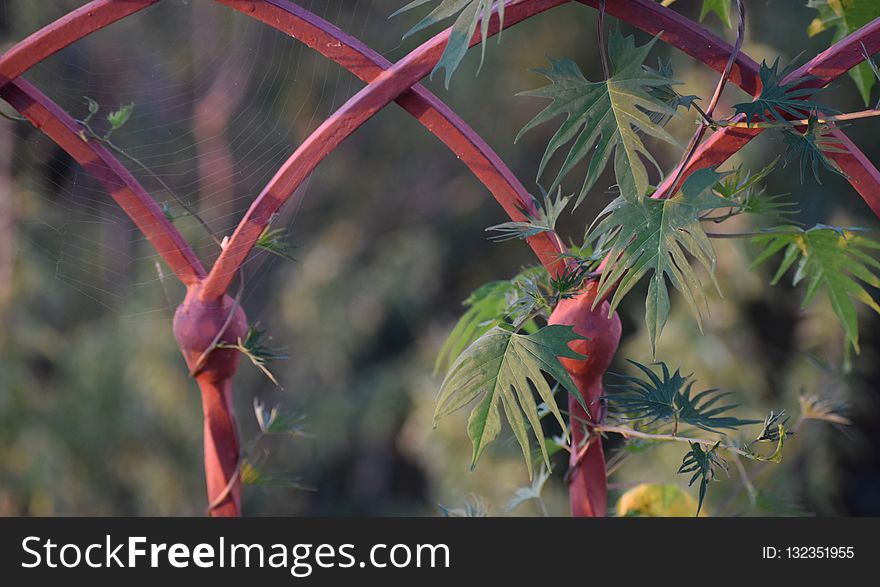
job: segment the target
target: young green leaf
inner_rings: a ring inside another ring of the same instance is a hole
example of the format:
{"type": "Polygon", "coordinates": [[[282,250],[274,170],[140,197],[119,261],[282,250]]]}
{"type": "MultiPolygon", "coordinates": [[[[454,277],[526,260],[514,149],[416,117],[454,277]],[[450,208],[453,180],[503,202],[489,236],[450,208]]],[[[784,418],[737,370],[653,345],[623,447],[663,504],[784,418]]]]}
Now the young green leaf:
{"type": "MultiPolygon", "coordinates": [[[[809,0],[807,6],[818,11],[816,18],[811,22],[807,30],[809,36],[811,37],[833,28],[834,32],[832,42],[836,42],[880,16],[880,4],[875,0],[809,0]]],[[[849,70],[849,75],[854,81],[866,106],[869,104],[872,88],[875,82],[870,66],[865,62],[849,70]]]]}
{"type": "Polygon", "coordinates": [[[534,477],[530,486],[517,489],[516,493],[508,502],[504,508],[506,512],[511,512],[527,501],[534,500],[538,503],[541,510],[546,517],[547,514],[546,507],[543,502],[541,494],[544,486],[551,476],[550,470],[542,464],[538,474],[534,477]]]}
{"type": "Polygon", "coordinates": [[[845,177],[847,176],[834,161],[826,157],[826,153],[843,153],[848,152],[831,133],[831,129],[826,125],[818,123],[815,115],[811,115],[806,130],[802,133],[794,129],[784,129],[783,134],[786,147],[783,166],[794,160],[799,160],[800,180],[803,184],[805,170],[809,166],[816,181],[821,184],[819,177],[819,164],[821,163],[825,168],[845,177]]]}
{"type": "Polygon", "coordinates": [[[529,221],[513,221],[491,226],[484,230],[493,231],[501,233],[488,238],[495,242],[502,242],[515,239],[526,239],[544,232],[553,232],[557,221],[569,202],[571,196],[562,197],[562,189],[560,185],[555,200],[546,192],[542,193],[543,204],[539,201],[535,200],[537,211],[534,216],[529,216],[529,221]]]}
{"type": "Polygon", "coordinates": [[[285,232],[283,229],[272,229],[267,225],[253,246],[290,261],[296,261],[293,252],[298,246],[289,243],[284,240],[285,232]]]}
{"type": "Polygon", "coordinates": [[[787,123],[786,115],[794,119],[804,119],[814,112],[820,111],[826,114],[837,113],[837,110],[810,100],[810,98],[821,89],[813,87],[802,87],[803,82],[811,78],[802,78],[786,83],[781,81],[794,70],[796,64],[792,62],[780,72],[778,56],[771,67],[766,62],[762,62],[759,73],[762,84],[761,94],[752,102],[739,103],[734,105],[737,114],[744,114],[748,123],[759,120],[770,123],[777,122],[787,123]]]}
{"type": "Polygon", "coordinates": [[[645,316],[653,353],[669,312],[669,301],[666,278],[679,290],[701,327],[702,306],[705,302],[701,281],[687,256],[691,255],[708,270],[714,283],[715,252],[702,227],[699,219],[710,210],[729,207],[731,202],[715,194],[712,189],[723,176],[712,169],[703,169],[692,174],[683,184],[681,192],[671,199],[662,200],[647,198],[635,201],[620,196],[605,208],[587,234],[586,241],[591,244],[604,236],[610,262],[600,276],[597,300],[602,299],[616,286],[609,311],[613,312],[623,298],[648,271],[652,272],[649,283],[645,316]]]}
{"type": "Polygon", "coordinates": [[[678,369],[672,375],[664,362],[657,363],[661,368],[662,379],[648,367],[635,361],[627,360],[646,375],[647,379],[627,375],[613,374],[625,383],[608,385],[608,388],[621,390],[605,397],[610,407],[619,412],[624,419],[633,420],[646,420],[647,426],[658,421],[673,421],[675,430],[680,422],[708,431],[717,431],[723,429],[734,429],[741,426],[757,423],[757,420],[746,420],[726,415],[735,405],[715,405],[721,400],[730,394],[711,389],[692,395],[691,390],[694,383],[690,376],[683,376],[678,369]]]}
{"type": "Polygon", "coordinates": [[[268,368],[268,364],[273,361],[284,360],[288,358],[277,349],[270,348],[266,343],[266,331],[257,324],[250,326],[244,340],[239,338],[235,344],[229,343],[218,343],[216,348],[232,349],[238,351],[248,358],[252,363],[256,367],[277,386],[281,387],[274,375],[268,368]]]}
{"type": "Polygon", "coordinates": [[[95,100],[88,97],[87,95],[83,97],[86,102],[88,110],[88,115],[83,119],[83,123],[87,123],[99,112],[100,108],[99,104],[95,100]]]}
{"type": "Polygon", "coordinates": [[[281,487],[306,491],[314,491],[314,488],[308,487],[302,484],[300,477],[292,477],[285,475],[265,472],[257,468],[254,464],[247,460],[242,463],[240,474],[241,480],[243,484],[247,485],[268,486],[281,487]]]}
{"type": "Polygon", "coordinates": [[[445,370],[460,355],[462,351],[488,331],[502,322],[507,312],[508,304],[508,296],[514,292],[514,285],[509,281],[494,281],[483,285],[471,294],[463,303],[468,309],[458,321],[442,347],[435,363],[435,374],[445,370]]]}
{"type": "Polygon", "coordinates": [[[434,420],[450,414],[477,400],[468,420],[468,433],[473,445],[472,469],[485,447],[495,439],[500,431],[499,403],[503,406],[506,417],[521,448],[531,477],[532,468],[527,427],[531,427],[543,453],[545,462],[549,467],[549,457],[544,446],[540,417],[532,387],[562,427],[567,429],[543,373],[547,373],[583,403],[583,399],[568,373],[559,361],[559,357],[580,359],[584,357],[569,348],[569,343],[580,338],[570,326],[551,325],[529,335],[516,334],[496,326],[470,345],[458,358],[443,381],[436,404],[434,420]]]}
{"type": "Polygon", "coordinates": [[[730,16],[731,8],[731,0],[703,0],[699,18],[701,23],[707,15],[711,12],[715,13],[727,28],[731,28],[732,24],[730,16]]]}
{"type": "Polygon", "coordinates": [[[806,290],[802,307],[806,307],[824,286],[834,311],[845,331],[848,342],[859,352],[857,315],[854,300],[858,300],[880,314],[880,307],[859,281],[874,287],[880,287],[880,279],[876,272],[880,270],[880,263],[871,254],[880,248],[880,243],[857,233],[857,229],[847,229],[818,225],[807,230],[792,226],[780,227],[753,240],[764,249],[751,265],[757,266],[784,249],[784,257],[771,283],[776,284],[789,269],[797,263],[793,283],[806,282],[806,290]]]}
{"type": "Polygon", "coordinates": [[[263,434],[272,435],[277,435],[282,434],[296,437],[307,438],[313,436],[307,431],[306,418],[304,415],[291,412],[282,412],[277,405],[270,407],[258,398],[254,397],[254,411],[260,429],[263,434]]]}
{"type": "Polygon", "coordinates": [[[641,133],[675,144],[675,139],[661,126],[651,120],[650,115],[674,116],[675,109],[652,92],[653,88],[666,87],[676,83],[653,70],[646,69],[643,64],[657,38],[640,47],[636,46],[633,36],[622,36],[618,30],[610,38],[608,46],[613,75],[607,80],[592,82],[585,78],[576,64],[570,59],[550,60],[551,68],[534,70],[552,82],[545,87],[519,94],[553,100],[550,104],[530,121],[518,134],[516,140],[529,130],[562,115],[566,119],[551,139],[539,166],[538,177],[542,175],[551,157],[569,141],[574,142],[549,190],[556,188],[565,176],[589,155],[590,160],[583,185],[577,197],[575,206],[579,205],[598,179],[613,152],[616,179],[623,197],[632,200],[642,199],[649,187],[648,174],[642,156],[658,166],[642,141],[641,133]]]}
{"type": "Polygon", "coordinates": [[[716,184],[714,190],[721,196],[730,200],[735,209],[730,212],[719,217],[704,218],[704,220],[720,221],[739,214],[752,214],[780,220],[784,219],[788,215],[799,213],[794,203],[782,199],[788,194],[780,194],[768,195],[765,187],[760,184],[776,166],[778,158],[758,172],[752,173],[740,166],[716,184]]]}
{"type": "Polygon", "coordinates": [[[475,517],[479,518],[488,516],[488,507],[483,499],[479,496],[472,494],[463,507],[459,508],[449,508],[441,504],[438,506],[441,512],[444,517],[475,517]]]}
{"type": "Polygon", "coordinates": [[[678,471],[679,474],[688,473],[693,473],[688,485],[692,486],[699,478],[700,483],[698,507],[696,515],[700,513],[709,482],[717,480],[717,469],[728,471],[727,463],[717,452],[720,442],[707,450],[697,443],[690,443],[691,451],[685,454],[683,461],[678,471]]]}
{"type": "MultiPolygon", "coordinates": [[[[123,106],[107,115],[107,119],[111,126],[111,130],[114,131],[124,126],[129,119],[133,111],[134,103],[130,103],[130,104],[123,106]]],[[[92,107],[90,103],[90,115],[92,107]]]]}
{"type": "MultiPolygon", "coordinates": [[[[422,30],[458,14],[454,22],[448,42],[440,59],[432,71],[431,76],[440,69],[445,69],[445,87],[449,87],[451,78],[467,51],[479,23],[483,41],[487,38],[490,19],[495,0],[436,0],[440,3],[435,8],[404,35],[404,39],[422,30]]],[[[392,17],[435,0],[414,0],[393,13],[392,17]]],[[[505,2],[497,2],[497,9],[500,26],[503,26],[505,2]]],[[[485,55],[485,41],[481,45],[481,66],[485,55]]]]}

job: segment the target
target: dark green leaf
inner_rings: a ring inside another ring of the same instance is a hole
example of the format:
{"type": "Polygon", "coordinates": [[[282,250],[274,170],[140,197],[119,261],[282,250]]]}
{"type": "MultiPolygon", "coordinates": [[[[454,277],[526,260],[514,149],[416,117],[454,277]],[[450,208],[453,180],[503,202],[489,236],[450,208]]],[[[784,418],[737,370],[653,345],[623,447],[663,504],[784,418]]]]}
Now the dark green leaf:
{"type": "MultiPolygon", "coordinates": [[[[665,85],[651,86],[647,91],[653,96],[674,110],[683,107],[689,110],[698,97],[694,95],[683,95],[678,93],[675,89],[674,75],[671,62],[664,62],[658,59],[658,68],[655,69],[645,66],[647,70],[655,75],[668,79],[669,83],[665,85]]],[[[655,112],[650,115],[651,121],[657,124],[665,125],[672,117],[671,115],[655,112]]]]}
{"type": "Polygon", "coordinates": [[[705,496],[709,482],[717,480],[717,469],[721,469],[727,472],[728,468],[726,462],[717,452],[720,442],[707,450],[697,443],[690,443],[691,449],[684,457],[678,473],[693,473],[687,485],[691,486],[698,480],[700,481],[698,507],[696,514],[699,515],[705,496]]]}
{"type": "Polygon", "coordinates": [[[517,141],[526,131],[564,114],[565,120],[551,139],[539,166],[538,177],[542,175],[551,157],[570,140],[574,142],[549,190],[555,189],[566,175],[589,155],[590,161],[583,185],[578,195],[575,206],[579,204],[598,179],[613,152],[615,175],[622,195],[627,199],[640,200],[648,190],[648,174],[642,156],[658,166],[642,141],[641,132],[677,145],[675,139],[649,117],[653,114],[675,116],[675,109],[650,92],[653,88],[669,86],[675,82],[642,66],[656,39],[638,48],[632,36],[622,36],[618,31],[610,37],[608,49],[613,71],[610,79],[597,82],[588,81],[571,59],[550,60],[551,68],[534,70],[552,82],[548,86],[519,94],[553,100],[550,104],[529,122],[518,134],[517,141]]]}
{"type": "Polygon", "coordinates": [[[826,153],[843,153],[848,152],[831,133],[831,128],[818,122],[814,115],[810,115],[807,129],[802,133],[794,129],[787,129],[783,131],[786,148],[784,156],[784,166],[795,159],[799,161],[800,180],[803,184],[805,170],[809,166],[817,183],[821,183],[819,176],[819,167],[820,163],[827,169],[845,177],[847,176],[834,161],[826,157],[826,153]]]}
{"type": "Polygon", "coordinates": [[[880,270],[880,263],[871,254],[880,248],[880,243],[860,234],[855,230],[818,225],[807,230],[791,226],[780,227],[765,235],[758,236],[753,240],[764,249],[753,263],[753,267],[759,265],[777,253],[784,250],[784,257],[771,283],[776,284],[791,266],[797,263],[793,283],[806,282],[806,290],[802,306],[806,307],[823,287],[827,293],[834,311],[844,328],[848,340],[858,353],[859,349],[857,315],[854,300],[858,300],[880,314],[880,307],[859,281],[874,287],[880,287],[880,279],[876,272],[880,270]]]}
{"type": "Polygon", "coordinates": [[[606,398],[611,409],[621,412],[623,417],[630,420],[646,420],[646,426],[660,420],[686,424],[708,431],[717,431],[723,429],[731,429],[760,422],[756,420],[747,420],[725,415],[736,405],[717,405],[730,393],[722,393],[715,389],[706,390],[693,395],[691,392],[694,381],[688,376],[683,376],[678,369],[671,375],[666,363],[655,363],[661,367],[661,376],[656,375],[649,367],[631,360],[627,361],[642,371],[647,379],[625,375],[614,374],[624,383],[607,386],[619,390],[606,398]]]}
{"type": "Polygon", "coordinates": [[[443,381],[436,404],[434,417],[435,421],[477,400],[468,420],[468,432],[473,444],[472,468],[485,447],[497,437],[501,427],[499,404],[503,406],[507,420],[522,450],[531,477],[532,468],[527,427],[531,428],[542,449],[545,463],[550,464],[544,443],[538,408],[533,396],[532,387],[562,427],[566,427],[543,373],[547,373],[583,403],[580,394],[558,357],[580,359],[584,357],[569,348],[569,343],[580,338],[570,326],[551,325],[529,335],[516,334],[498,327],[492,329],[469,346],[458,358],[443,381]]]}
{"type": "Polygon", "coordinates": [[[771,67],[763,61],[759,72],[762,85],[761,94],[752,102],[734,104],[735,112],[745,115],[747,123],[759,120],[770,123],[775,122],[787,123],[788,118],[805,119],[813,112],[834,113],[839,111],[810,100],[821,88],[801,86],[809,78],[802,78],[786,83],[781,82],[795,67],[795,63],[791,63],[780,72],[778,56],[771,67]]]}

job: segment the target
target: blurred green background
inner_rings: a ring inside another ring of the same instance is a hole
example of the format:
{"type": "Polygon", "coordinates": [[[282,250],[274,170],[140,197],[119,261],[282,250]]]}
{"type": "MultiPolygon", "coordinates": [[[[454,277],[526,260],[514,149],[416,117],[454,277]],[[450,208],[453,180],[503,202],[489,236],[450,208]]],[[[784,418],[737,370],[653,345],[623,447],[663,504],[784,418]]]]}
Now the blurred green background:
{"type": "MultiPolygon", "coordinates": [[[[297,247],[294,263],[260,252],[247,263],[244,308],[291,357],[271,366],[283,390],[244,362],[236,380],[236,405],[244,442],[258,435],[253,398],[304,416],[310,437],[274,437],[258,442],[255,458],[263,470],[310,487],[245,487],[245,515],[433,515],[478,499],[492,515],[507,515],[505,504],[528,479],[517,448],[506,431],[471,473],[464,412],[431,427],[433,399],[440,382],[432,364],[468,293],[487,280],[508,278],[535,260],[524,242],[488,243],[483,228],[506,219],[488,192],[442,144],[394,104],[377,115],[322,164],[308,182],[301,207],[286,210],[275,223],[297,247]]],[[[0,507],[0,515],[198,515],[206,508],[202,470],[200,400],[171,336],[171,317],[184,292],[105,192],[59,149],[29,125],[0,119],[0,507]]],[[[227,235],[275,170],[319,123],[363,85],[353,76],[288,37],[206,0],[166,0],[55,55],[25,75],[78,119],[86,115],[84,95],[102,104],[102,113],[133,101],[134,117],[113,139],[197,207],[218,232],[227,235]]],[[[758,474],[759,508],[750,508],[736,471],[712,487],[706,506],[710,514],[880,515],[880,411],[875,389],[880,373],[876,316],[861,315],[862,352],[844,374],[843,336],[825,298],[800,311],[801,294],[786,283],[770,287],[773,263],[750,271],[751,244],[716,240],[723,299],[711,293],[711,315],[702,336],[676,296],[657,357],[696,376],[701,388],[718,387],[735,392],[742,417],[762,417],[770,408],[796,414],[800,393],[819,394],[847,404],[854,425],[843,431],[811,422],[789,441],[785,461],[758,474]]],[[[515,133],[542,107],[539,100],[513,97],[544,82],[528,69],[545,65],[544,54],[574,57],[588,78],[601,75],[594,39],[596,11],[571,3],[505,31],[500,46],[492,40],[478,78],[479,51],[470,52],[446,91],[441,76],[427,84],[485,138],[529,189],[553,125],[541,127],[513,145],[515,133]]],[[[801,2],[751,0],[745,51],[754,58],[808,59],[829,45],[831,32],[808,39],[806,29],[816,13],[801,2]]],[[[396,61],[428,36],[398,42],[420,13],[387,19],[403,0],[299,0],[302,4],[396,61]]],[[[829,173],[800,185],[794,165],[769,176],[768,190],[791,193],[801,209],[798,221],[875,227],[870,211],[846,181],[829,173]]],[[[1,0],[0,44],[3,49],[84,2],[1,0]]],[[[656,448],[628,459],[610,480],[615,494],[641,481],[687,483],[675,472],[684,451],[677,445],[656,448]]],[[[613,370],[625,370],[624,356],[649,363],[642,290],[633,292],[620,308],[625,335],[613,370]]],[[[651,60],[670,58],[685,92],[709,97],[717,75],[667,46],[659,46],[651,60]]],[[[611,196],[598,189],[559,228],[575,241],[611,196]]],[[[765,133],[735,160],[758,170],[783,150],[780,136],[765,133]]],[[[879,120],[870,118],[847,129],[872,160],[880,162],[879,120]]],[[[823,98],[844,112],[864,108],[852,80],[843,76],[823,98]]],[[[545,508],[555,516],[568,512],[561,458],[544,492],[545,508]]],[[[176,223],[209,263],[217,251],[191,218],[176,223]]],[[[129,166],[159,202],[172,200],[148,174],[129,166]]],[[[687,113],[669,127],[685,143],[693,127],[693,116],[687,113]]],[[[669,169],[681,153],[650,141],[660,163],[669,169]]],[[[719,114],[748,97],[732,87],[726,91],[719,114]]],[[[678,0],[672,8],[696,20],[700,2],[678,0]]],[[[529,501],[511,515],[540,515],[538,504],[529,501]]],[[[729,40],[732,36],[711,14],[705,24],[729,40]]]]}

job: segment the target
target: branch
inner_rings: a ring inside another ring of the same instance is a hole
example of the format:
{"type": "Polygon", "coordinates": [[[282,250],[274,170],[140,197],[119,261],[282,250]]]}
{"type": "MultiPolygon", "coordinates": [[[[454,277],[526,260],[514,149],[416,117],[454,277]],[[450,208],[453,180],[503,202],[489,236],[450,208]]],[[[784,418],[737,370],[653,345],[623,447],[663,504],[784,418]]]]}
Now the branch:
{"type": "MultiPolygon", "coordinates": [[[[615,433],[628,438],[637,438],[655,441],[664,441],[690,443],[694,443],[710,447],[715,446],[718,441],[709,439],[699,438],[692,438],[669,434],[655,434],[643,432],[626,427],[597,424],[592,426],[593,430],[600,433],[615,433]]],[[[755,455],[732,445],[726,444],[719,444],[719,448],[751,460],[755,460],[755,455]]]]}
{"type": "MultiPolygon", "coordinates": [[[[784,128],[789,128],[793,126],[805,126],[810,123],[810,119],[799,119],[782,122],[748,122],[736,120],[732,121],[716,120],[711,120],[708,125],[725,128],[761,129],[784,128]]],[[[880,110],[876,109],[861,110],[863,111],[820,117],[813,121],[822,124],[831,124],[873,117],[880,116],[880,110]]]]}
{"type": "Polygon", "coordinates": [[[189,244],[169,221],[157,204],[124,166],[102,145],[96,142],[83,141],[79,133],[82,128],[67,113],[30,83],[24,80],[15,80],[0,89],[0,96],[73,157],[89,173],[96,178],[150,242],[181,281],[187,286],[196,284],[205,274],[204,268],[189,244]]]}

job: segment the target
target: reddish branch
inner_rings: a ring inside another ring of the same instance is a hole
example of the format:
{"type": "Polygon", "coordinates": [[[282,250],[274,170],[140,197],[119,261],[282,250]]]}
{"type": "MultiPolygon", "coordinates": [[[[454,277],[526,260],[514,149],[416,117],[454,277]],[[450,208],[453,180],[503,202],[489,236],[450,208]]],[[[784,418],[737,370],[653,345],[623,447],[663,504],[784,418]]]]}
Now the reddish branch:
{"type": "Polygon", "coordinates": [[[188,286],[195,284],[204,277],[205,273],[201,263],[187,242],[166,217],[158,205],[124,166],[98,141],[84,139],[80,134],[82,127],[62,109],[27,81],[19,79],[0,88],[0,96],[38,128],[66,151],[88,172],[97,179],[137,226],[168,264],[177,277],[188,286]]]}

